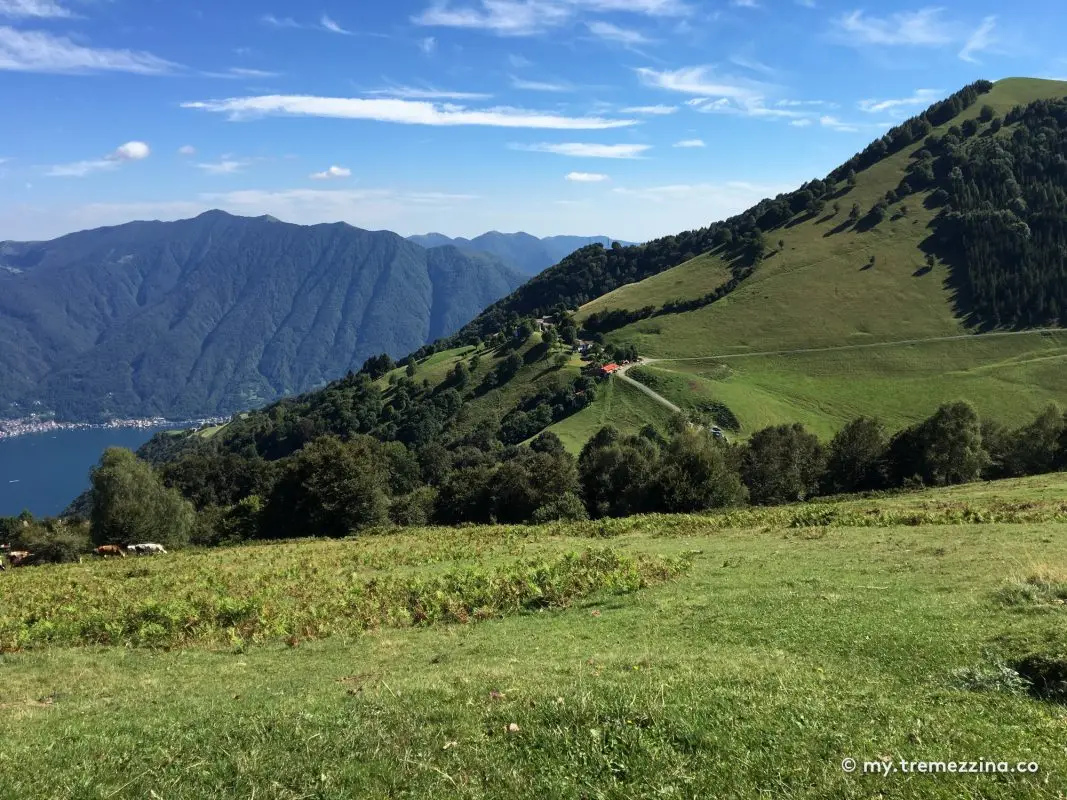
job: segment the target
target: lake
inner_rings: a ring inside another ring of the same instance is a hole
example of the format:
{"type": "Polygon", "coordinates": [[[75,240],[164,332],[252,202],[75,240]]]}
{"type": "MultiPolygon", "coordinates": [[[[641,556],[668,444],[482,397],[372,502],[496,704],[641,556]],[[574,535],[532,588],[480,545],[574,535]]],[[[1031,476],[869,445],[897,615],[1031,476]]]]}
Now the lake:
{"type": "Polygon", "coordinates": [[[28,508],[35,516],[57,515],[76,497],[89,486],[89,471],[107,447],[118,446],[136,450],[162,428],[114,428],[65,430],[0,439],[0,516],[13,516],[28,508]]]}

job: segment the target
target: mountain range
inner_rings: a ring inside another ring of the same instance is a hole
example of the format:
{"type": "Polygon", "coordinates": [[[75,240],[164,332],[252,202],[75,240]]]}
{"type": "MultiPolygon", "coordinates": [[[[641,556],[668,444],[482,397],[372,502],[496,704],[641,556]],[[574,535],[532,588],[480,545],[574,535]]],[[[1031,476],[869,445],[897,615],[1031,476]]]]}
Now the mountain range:
{"type": "Polygon", "coordinates": [[[506,264],[527,275],[535,275],[556,264],[575,251],[592,244],[611,245],[614,240],[626,245],[630,243],[604,236],[581,237],[577,236],[555,236],[539,238],[523,232],[509,234],[491,231],[471,239],[461,238],[451,238],[439,233],[410,236],[409,240],[427,248],[453,246],[465,252],[483,252],[496,256],[506,264]]]}
{"type": "Polygon", "coordinates": [[[62,419],[87,420],[117,416],[199,416],[251,408],[284,395],[303,392],[358,368],[367,357],[384,352],[398,357],[458,329],[490,303],[518,287],[526,277],[491,255],[446,245],[427,249],[388,231],[369,232],[342,223],[305,226],[284,223],[268,216],[247,219],[212,210],[192,219],[173,222],[139,222],[75,233],[47,242],[0,242],[0,408],[6,416],[21,416],[31,409],[53,409],[62,419]]]}

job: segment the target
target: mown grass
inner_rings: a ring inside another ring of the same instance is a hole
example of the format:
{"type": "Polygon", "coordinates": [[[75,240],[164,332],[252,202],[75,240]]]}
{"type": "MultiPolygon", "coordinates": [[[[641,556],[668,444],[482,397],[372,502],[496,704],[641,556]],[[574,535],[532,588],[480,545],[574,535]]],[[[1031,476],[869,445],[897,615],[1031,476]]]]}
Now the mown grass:
{"type": "Polygon", "coordinates": [[[579,323],[597,311],[612,309],[636,310],[649,305],[660,307],[672,300],[700,297],[715,289],[730,279],[731,273],[718,257],[704,253],[676,267],[639,282],[625,285],[582,306],[574,316],[579,323]]]}
{"type": "Polygon", "coordinates": [[[586,408],[550,426],[548,430],[558,435],[566,448],[573,453],[578,453],[587,440],[603,426],[612,425],[624,434],[636,433],[647,424],[651,424],[664,431],[672,415],[670,410],[636,388],[620,380],[610,379],[599,383],[596,400],[586,408]]]}
{"type": "Polygon", "coordinates": [[[930,415],[940,404],[966,397],[984,416],[1015,427],[1029,420],[1050,403],[1067,397],[1067,332],[1017,335],[972,337],[956,340],[845,350],[701,360],[656,362],[632,372],[630,376],[647,381],[660,394],[684,408],[696,409],[715,401],[723,403],[740,419],[743,435],[773,424],[801,422],[819,435],[828,438],[850,420],[862,415],[879,416],[892,430],[904,427],[930,415]]]}
{"type": "MultiPolygon", "coordinates": [[[[1014,577],[1067,569],[1067,523],[1060,521],[1067,480],[1063,475],[837,503],[840,523],[792,526],[803,506],[694,517],[660,517],[524,529],[475,528],[178,554],[175,558],[80,565],[120,593],[124,570],[149,570],[170,596],[183,596],[182,581],[167,582],[169,572],[274,583],[281,565],[391,574],[428,579],[453,571],[462,544],[481,568],[607,544],[619,554],[693,557],[688,572],[636,592],[595,591],[558,608],[511,613],[476,624],[377,627],[360,633],[274,644],[221,646],[203,642],[184,648],[42,647],[0,656],[0,797],[152,798],[579,797],[1055,798],[1067,782],[1067,709],[1052,692],[1037,700],[1021,673],[1056,677],[1067,648],[1067,612],[1061,607],[1030,613],[1002,600],[1014,577]],[[1032,775],[847,775],[839,765],[845,759],[1037,761],[1041,771],[1032,775]],[[875,528],[850,525],[869,508],[881,516],[875,528]],[[1010,505],[1019,516],[990,521],[984,514],[1010,505]],[[962,511],[955,525],[932,524],[954,507],[962,511]],[[917,514],[903,526],[893,514],[917,514]]],[[[60,586],[76,569],[46,567],[17,573],[18,580],[60,586]]],[[[0,604],[7,615],[29,583],[0,604]]]]}

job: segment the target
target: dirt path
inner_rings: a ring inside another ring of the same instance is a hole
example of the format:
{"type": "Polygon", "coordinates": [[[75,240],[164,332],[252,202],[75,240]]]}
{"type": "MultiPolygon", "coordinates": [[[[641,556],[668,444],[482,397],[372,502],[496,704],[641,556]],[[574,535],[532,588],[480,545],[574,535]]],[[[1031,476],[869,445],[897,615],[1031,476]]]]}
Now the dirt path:
{"type": "Polygon", "coordinates": [[[649,387],[630,377],[626,373],[632,366],[645,366],[661,359],[645,359],[638,364],[631,364],[621,367],[615,374],[618,378],[635,387],[674,413],[682,413],[682,409],[654,391],[649,387]]]}
{"type": "Polygon", "coordinates": [[[1067,328],[1043,328],[1021,331],[1001,331],[982,334],[968,334],[870,343],[784,350],[762,351],[703,356],[650,358],[643,359],[642,363],[688,361],[719,360],[736,358],[813,353],[868,349],[927,343],[1013,336],[1038,335],[1048,333],[1067,333],[1067,328]]]}

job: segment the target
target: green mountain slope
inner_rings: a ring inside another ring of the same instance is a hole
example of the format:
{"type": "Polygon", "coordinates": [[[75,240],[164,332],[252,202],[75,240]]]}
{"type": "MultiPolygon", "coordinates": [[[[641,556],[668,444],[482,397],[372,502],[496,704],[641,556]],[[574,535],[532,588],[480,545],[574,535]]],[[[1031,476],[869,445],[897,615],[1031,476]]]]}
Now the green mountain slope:
{"type": "Polygon", "coordinates": [[[158,414],[176,416],[233,412],[326,383],[357,367],[367,356],[384,351],[399,356],[456,330],[486,305],[520,285],[525,278],[487,254],[464,254],[452,246],[426,250],[390,232],[366,232],[344,224],[296,226],[264,217],[252,219],[211,211],[194,219],[171,223],[145,222],[72,234],[48,243],[5,243],[0,252],[7,269],[0,273],[0,408],[15,416],[36,401],[69,419],[158,414]]]}

